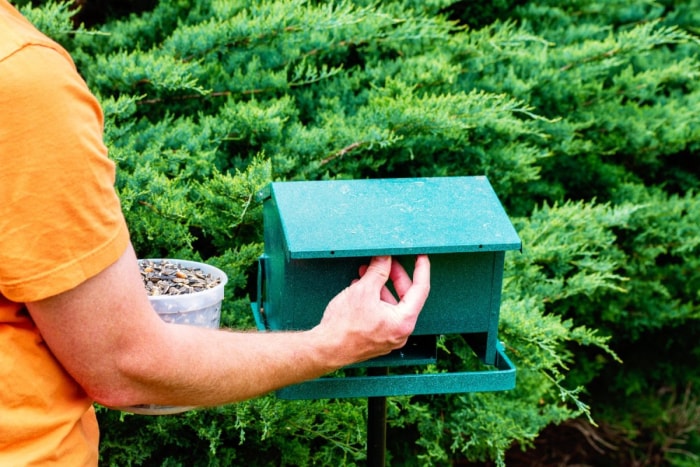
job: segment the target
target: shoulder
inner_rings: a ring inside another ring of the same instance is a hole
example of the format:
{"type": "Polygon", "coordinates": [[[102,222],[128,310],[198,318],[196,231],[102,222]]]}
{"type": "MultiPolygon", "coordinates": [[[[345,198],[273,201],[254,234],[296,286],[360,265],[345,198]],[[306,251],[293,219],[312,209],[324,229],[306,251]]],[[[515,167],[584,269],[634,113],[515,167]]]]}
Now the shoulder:
{"type": "Polygon", "coordinates": [[[7,157],[11,154],[23,154],[36,156],[47,162],[47,156],[63,161],[96,156],[104,157],[106,151],[102,144],[103,115],[98,102],[77,70],[71,58],[63,48],[38,31],[14,10],[7,10],[5,0],[0,0],[0,41],[2,45],[0,57],[0,109],[0,158],[7,157]]]}
{"type": "Polygon", "coordinates": [[[33,47],[43,47],[48,49],[59,55],[72,64],[69,54],[57,43],[39,31],[25,18],[15,9],[3,0],[0,0],[0,64],[7,59],[19,53],[23,53],[25,49],[32,50],[33,47]]]}
{"type": "Polygon", "coordinates": [[[22,35],[23,40],[13,39],[14,47],[3,46],[4,55],[0,54],[0,108],[6,109],[0,119],[0,138],[5,131],[40,127],[41,122],[46,124],[43,129],[54,128],[58,131],[76,123],[84,124],[93,121],[97,132],[102,130],[102,113],[95,96],[91,93],[67,52],[57,44],[44,36],[22,35]],[[32,121],[35,125],[26,125],[32,121]]]}
{"type": "MultiPolygon", "coordinates": [[[[14,97],[10,90],[15,91],[19,88],[33,88],[54,87],[61,84],[66,79],[78,77],[78,73],[70,56],[62,47],[33,28],[26,31],[19,31],[15,29],[0,31],[0,86],[0,97],[14,97]]],[[[0,29],[5,26],[0,23],[0,29]]]]}
{"type": "Polygon", "coordinates": [[[73,79],[78,75],[70,55],[61,46],[39,31],[15,9],[3,0],[0,0],[0,103],[7,104],[10,99],[15,100],[22,97],[26,93],[33,95],[45,88],[53,94],[54,89],[67,79],[73,79]]]}
{"type": "Polygon", "coordinates": [[[76,87],[88,89],[77,71],[71,59],[55,48],[44,44],[28,44],[0,61],[0,103],[6,104],[30,96],[49,98],[53,100],[59,98],[67,91],[76,92],[76,87]]]}
{"type": "Polygon", "coordinates": [[[93,149],[98,149],[101,154],[101,140],[104,120],[102,110],[95,96],[91,92],[71,61],[53,47],[32,44],[24,47],[0,63],[0,108],[4,109],[0,117],[0,146],[21,140],[25,141],[25,150],[29,150],[36,146],[37,154],[43,153],[50,148],[42,147],[51,142],[56,146],[61,145],[65,150],[60,153],[54,153],[56,157],[69,155],[69,151],[79,141],[91,140],[93,149]],[[36,140],[36,134],[39,130],[46,140],[36,140]]]}

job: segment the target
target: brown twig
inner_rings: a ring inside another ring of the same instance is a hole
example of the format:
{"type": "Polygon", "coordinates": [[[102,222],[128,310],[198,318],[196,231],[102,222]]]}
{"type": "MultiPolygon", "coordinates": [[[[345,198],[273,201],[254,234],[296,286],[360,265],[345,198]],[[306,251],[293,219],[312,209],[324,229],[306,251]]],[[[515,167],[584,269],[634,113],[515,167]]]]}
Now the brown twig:
{"type": "Polygon", "coordinates": [[[335,153],[321,160],[320,165],[324,165],[338,158],[342,158],[346,154],[360,147],[365,144],[365,142],[359,141],[351,144],[341,149],[335,153]]]}

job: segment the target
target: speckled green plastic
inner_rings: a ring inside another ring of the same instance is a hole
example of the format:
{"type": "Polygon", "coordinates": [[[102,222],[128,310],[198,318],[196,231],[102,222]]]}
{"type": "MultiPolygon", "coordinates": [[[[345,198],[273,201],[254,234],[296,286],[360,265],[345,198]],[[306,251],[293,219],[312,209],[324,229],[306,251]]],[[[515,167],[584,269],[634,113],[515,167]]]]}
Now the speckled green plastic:
{"type": "Polygon", "coordinates": [[[280,392],[292,398],[361,397],[374,395],[427,394],[507,389],[514,385],[515,370],[498,348],[497,331],[505,251],[521,249],[521,242],[487,177],[457,177],[321,181],[272,183],[260,194],[263,204],[265,252],[259,261],[258,296],[252,307],[259,330],[304,330],[317,325],[328,302],[358,276],[358,267],[376,255],[392,255],[412,273],[415,254],[428,254],[431,261],[431,292],[418,321],[409,346],[386,357],[368,362],[362,366],[389,366],[424,365],[435,361],[435,336],[443,334],[464,334],[483,363],[495,366],[496,370],[457,375],[443,374],[375,377],[371,379],[337,378],[332,382],[307,383],[280,392]],[[329,391],[330,386],[345,389],[329,391]]]}

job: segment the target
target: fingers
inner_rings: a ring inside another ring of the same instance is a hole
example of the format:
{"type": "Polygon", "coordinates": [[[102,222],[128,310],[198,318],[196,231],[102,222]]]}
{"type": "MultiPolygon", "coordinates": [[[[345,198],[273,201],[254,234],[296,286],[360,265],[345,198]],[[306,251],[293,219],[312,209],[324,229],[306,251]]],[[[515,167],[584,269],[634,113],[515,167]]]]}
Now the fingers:
{"type": "MultiPolygon", "coordinates": [[[[380,300],[394,305],[398,303],[396,299],[389,289],[384,284],[380,290],[380,300]]],[[[369,268],[369,265],[362,265],[359,270],[359,274],[362,279],[365,276],[369,268]]],[[[384,272],[383,268],[379,275],[383,277],[384,272]]],[[[393,268],[394,266],[390,266],[389,277],[393,268]]],[[[376,286],[377,282],[372,282],[372,286],[376,286]]],[[[388,278],[382,283],[385,284],[388,278]]],[[[384,268],[384,266],[382,265],[379,267],[384,268]]],[[[358,280],[354,280],[353,283],[354,283],[358,280]]],[[[396,263],[392,261],[391,264],[396,263]]],[[[392,258],[388,257],[390,260],[392,258]]],[[[382,261],[380,258],[380,262],[382,261]]]]}
{"type": "Polygon", "coordinates": [[[359,267],[359,278],[352,281],[353,285],[347,288],[330,302],[321,322],[338,335],[338,341],[349,341],[353,343],[349,348],[362,349],[362,360],[384,354],[405,344],[406,340],[414,331],[419,315],[428,296],[430,285],[430,263],[426,255],[418,255],[416,259],[412,279],[398,261],[394,261],[388,256],[373,257],[368,265],[359,267]],[[399,297],[399,301],[391,292],[391,287],[399,297]],[[393,287],[386,283],[391,280],[393,287]]]}
{"type": "Polygon", "coordinates": [[[391,266],[390,277],[397,294],[400,301],[412,285],[412,280],[403,267],[398,261],[393,261],[391,266]]]}
{"type": "Polygon", "coordinates": [[[374,256],[367,267],[362,267],[360,271],[361,281],[366,283],[379,291],[387,282],[390,276],[392,262],[392,258],[389,256],[374,256]]]}
{"type": "Polygon", "coordinates": [[[417,255],[412,284],[405,290],[402,296],[400,291],[401,302],[413,312],[418,313],[422,308],[429,294],[430,288],[430,263],[427,255],[417,255]]]}
{"type": "Polygon", "coordinates": [[[401,264],[397,261],[393,261],[390,256],[373,257],[368,265],[361,266],[359,272],[361,281],[365,281],[374,291],[379,287],[380,300],[394,305],[399,302],[385,285],[387,281],[391,280],[400,301],[405,303],[411,310],[419,311],[427,298],[430,287],[430,263],[427,255],[417,255],[413,280],[408,274],[401,264]]]}

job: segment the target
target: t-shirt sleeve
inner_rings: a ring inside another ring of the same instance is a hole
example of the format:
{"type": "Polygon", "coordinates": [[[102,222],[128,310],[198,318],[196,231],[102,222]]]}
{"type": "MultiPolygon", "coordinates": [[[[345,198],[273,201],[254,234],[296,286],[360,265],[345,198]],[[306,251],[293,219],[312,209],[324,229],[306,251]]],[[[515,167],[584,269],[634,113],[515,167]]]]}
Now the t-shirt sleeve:
{"type": "Polygon", "coordinates": [[[129,242],[128,233],[114,185],[115,179],[115,165],[107,156],[107,150],[103,142],[103,116],[99,104],[77,72],[70,58],[61,50],[44,45],[29,45],[0,61],[0,203],[0,293],[9,299],[18,302],[36,301],[71,289],[105,269],[122,255],[129,242]]]}

